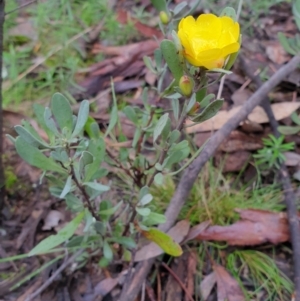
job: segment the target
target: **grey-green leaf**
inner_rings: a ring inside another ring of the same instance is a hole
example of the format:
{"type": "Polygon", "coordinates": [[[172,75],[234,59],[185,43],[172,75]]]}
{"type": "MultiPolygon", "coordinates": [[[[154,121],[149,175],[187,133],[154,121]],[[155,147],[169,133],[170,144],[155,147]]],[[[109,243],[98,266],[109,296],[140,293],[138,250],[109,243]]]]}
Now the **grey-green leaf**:
{"type": "Polygon", "coordinates": [[[134,109],[130,106],[126,106],[123,110],[123,111],[127,118],[131,121],[136,125],[138,124],[138,118],[136,113],[134,109]]]}
{"type": "Polygon", "coordinates": [[[165,114],[161,116],[156,125],[154,129],[153,137],[153,141],[155,142],[162,132],[168,121],[169,117],[169,113],[165,113],[165,114]]]}
{"type": "Polygon", "coordinates": [[[73,123],[72,110],[69,102],[65,96],[60,93],[56,93],[52,96],[51,103],[51,109],[54,117],[56,121],[59,126],[62,132],[63,128],[67,128],[70,134],[73,128],[73,123]]]}
{"type": "Polygon", "coordinates": [[[138,205],[143,206],[147,205],[148,204],[153,200],[153,196],[151,194],[147,194],[145,195],[144,195],[142,199],[138,202],[138,205]]]}
{"type": "Polygon", "coordinates": [[[180,59],[178,52],[175,45],[172,41],[168,40],[163,40],[160,45],[161,50],[164,58],[171,72],[175,79],[177,84],[184,73],[183,66],[183,64],[180,59]]]}
{"type": "Polygon", "coordinates": [[[77,120],[74,131],[73,130],[72,137],[73,137],[77,136],[83,129],[88,119],[89,113],[89,101],[87,100],[83,100],[80,105],[79,111],[78,113],[77,120]]]}
{"type": "Polygon", "coordinates": [[[48,252],[49,251],[59,245],[65,242],[72,237],[82,220],[85,214],[84,210],[83,212],[80,213],[62,229],[55,235],[52,235],[43,240],[35,247],[29,252],[28,256],[31,256],[48,252]]]}
{"type": "Polygon", "coordinates": [[[113,259],[113,254],[112,250],[110,246],[106,240],[104,240],[103,245],[103,254],[106,259],[110,261],[113,259]]]}
{"type": "Polygon", "coordinates": [[[31,165],[39,168],[43,170],[46,170],[60,172],[65,172],[65,170],[51,158],[46,157],[41,151],[27,142],[21,137],[18,137],[16,140],[15,145],[17,152],[22,158],[24,160],[31,165]]]}
{"type": "Polygon", "coordinates": [[[60,198],[62,199],[70,192],[72,185],[72,176],[70,176],[68,177],[63,190],[61,193],[60,198]]]}
{"type": "Polygon", "coordinates": [[[87,182],[82,185],[84,185],[89,187],[97,191],[102,192],[108,191],[110,188],[109,186],[103,185],[99,183],[93,182],[87,182]]]}
{"type": "Polygon", "coordinates": [[[31,145],[38,148],[44,149],[50,147],[40,139],[38,139],[31,134],[28,130],[23,127],[19,125],[18,124],[15,128],[16,132],[27,142],[31,145]]]}
{"type": "Polygon", "coordinates": [[[221,108],[223,104],[223,100],[219,100],[216,100],[208,105],[201,113],[192,119],[193,122],[199,123],[203,122],[211,118],[216,115],[221,108]]]}
{"type": "Polygon", "coordinates": [[[165,0],[151,0],[152,5],[155,7],[158,12],[163,11],[167,11],[167,5],[165,0]]]}

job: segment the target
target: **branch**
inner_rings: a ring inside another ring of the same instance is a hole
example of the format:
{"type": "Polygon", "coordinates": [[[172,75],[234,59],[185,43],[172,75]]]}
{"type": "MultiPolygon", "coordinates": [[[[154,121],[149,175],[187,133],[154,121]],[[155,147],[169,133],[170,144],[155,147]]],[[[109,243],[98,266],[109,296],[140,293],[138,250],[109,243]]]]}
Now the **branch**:
{"type": "MultiPolygon", "coordinates": [[[[3,165],[3,161],[2,157],[3,153],[3,120],[2,99],[2,75],[0,72],[0,213],[4,205],[5,189],[5,182],[3,165]]],[[[0,0],[0,71],[1,72],[3,64],[3,27],[5,18],[4,14],[5,6],[5,0],[0,0]]]]}
{"type": "MultiPolygon", "coordinates": [[[[219,146],[234,129],[238,127],[241,122],[249,115],[256,106],[261,104],[263,100],[271,90],[275,87],[287,76],[294,70],[297,68],[300,63],[300,56],[295,56],[289,63],[282,67],[266,82],[254,93],[242,107],[238,113],[226,122],[226,123],[220,130],[216,132],[206,144],[203,150],[191,165],[187,168],[183,174],[173,197],[170,202],[165,214],[167,221],[159,228],[164,231],[168,231],[175,222],[181,209],[184,204],[197,177],[202,168],[209,159],[209,158],[213,156],[219,146]]],[[[120,297],[119,301],[131,301],[135,299],[139,292],[142,284],[156,259],[150,259],[146,261],[139,263],[136,268],[135,273],[127,278],[120,297]]]]}
{"type": "MultiPolygon", "coordinates": [[[[294,272],[295,296],[295,301],[300,301],[300,231],[298,215],[297,216],[296,196],[292,187],[287,168],[284,163],[280,165],[279,171],[283,188],[288,217],[290,234],[293,252],[294,272]]],[[[279,125],[275,117],[271,107],[269,99],[266,97],[262,102],[261,106],[262,106],[269,119],[272,130],[275,137],[280,137],[280,134],[278,130],[279,125]]],[[[257,87],[258,88],[262,86],[262,83],[259,77],[252,75],[244,59],[242,58],[240,59],[243,70],[248,77],[252,79],[257,87]]]]}

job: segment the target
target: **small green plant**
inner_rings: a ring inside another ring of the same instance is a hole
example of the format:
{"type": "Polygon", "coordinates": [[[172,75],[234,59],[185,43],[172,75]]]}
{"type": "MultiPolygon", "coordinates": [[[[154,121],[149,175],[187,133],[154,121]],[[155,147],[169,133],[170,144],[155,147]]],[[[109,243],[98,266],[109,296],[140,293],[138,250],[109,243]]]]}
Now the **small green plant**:
{"type": "Polygon", "coordinates": [[[254,157],[256,160],[256,164],[262,168],[266,168],[270,169],[274,168],[279,169],[281,164],[285,161],[285,159],[284,152],[289,151],[294,149],[294,144],[293,142],[289,143],[284,143],[284,137],[282,134],[281,136],[277,138],[273,135],[269,135],[269,138],[264,138],[263,141],[264,147],[255,154],[254,157]]]}
{"type": "MultiPolygon", "coordinates": [[[[61,230],[38,243],[26,256],[33,256],[48,253],[74,252],[79,249],[86,252],[80,257],[83,262],[91,256],[97,256],[100,267],[104,267],[117,261],[130,261],[141,236],[156,243],[169,255],[180,256],[182,252],[181,246],[165,233],[156,227],[167,220],[156,206],[150,190],[153,185],[163,185],[166,178],[176,175],[186,168],[202,150],[198,149],[191,155],[189,139],[181,140],[187,118],[196,123],[201,123],[215,116],[222,106],[223,100],[207,93],[207,86],[211,84],[210,73],[218,73],[220,78],[229,72],[236,58],[240,47],[240,32],[239,25],[236,21],[235,11],[231,8],[225,8],[220,17],[210,14],[200,16],[198,20],[209,30],[216,43],[207,43],[205,48],[194,48],[195,43],[187,43],[186,36],[190,36],[190,40],[198,40],[198,35],[190,27],[188,22],[197,22],[191,15],[182,19],[181,14],[185,5],[178,4],[172,12],[168,10],[166,1],[155,2],[160,6],[164,3],[163,9],[169,17],[167,24],[160,24],[162,31],[173,40],[164,39],[154,53],[154,59],[145,56],[144,61],[151,71],[157,75],[157,86],[152,88],[160,96],[170,100],[172,111],[163,112],[160,117],[155,116],[155,107],[148,103],[148,88],[144,88],[142,96],[143,107],[127,106],[123,108],[123,114],[131,121],[135,128],[133,139],[129,142],[124,134],[119,116],[117,101],[112,83],[112,94],[113,104],[108,125],[103,133],[97,124],[89,115],[90,104],[88,100],[82,101],[77,115],[74,115],[70,103],[66,97],[59,93],[53,95],[49,107],[34,104],[34,111],[39,124],[47,135],[46,141],[27,121],[14,127],[18,137],[8,136],[14,144],[17,152],[27,163],[41,170],[41,181],[48,180],[51,194],[65,202],[67,207],[73,214],[73,219],[61,230]],[[111,197],[108,191],[114,188],[114,175],[124,180],[125,192],[119,197],[111,197]],[[105,144],[107,139],[121,145],[118,152],[105,144]],[[217,32],[209,26],[210,22],[218,22],[222,25],[217,32]],[[223,32],[228,33],[226,43],[217,43],[223,32]],[[179,26],[178,34],[173,29],[180,18],[183,26],[179,26]],[[146,156],[151,141],[154,156],[146,156]],[[108,182],[109,170],[119,170],[111,175],[112,183],[108,182]],[[84,228],[79,235],[76,231],[83,222],[84,228]],[[169,86],[165,90],[162,84],[170,80],[169,86]],[[211,47],[216,44],[219,48],[210,53],[211,47]],[[171,82],[167,70],[171,71],[172,77],[171,82]],[[201,105],[202,112],[197,111],[201,105]]],[[[69,22],[74,18],[71,1],[66,0],[63,8],[67,10],[69,22]]],[[[53,18],[55,25],[60,18],[58,13],[53,18]]],[[[45,5],[52,5],[46,1],[45,5]]]]}

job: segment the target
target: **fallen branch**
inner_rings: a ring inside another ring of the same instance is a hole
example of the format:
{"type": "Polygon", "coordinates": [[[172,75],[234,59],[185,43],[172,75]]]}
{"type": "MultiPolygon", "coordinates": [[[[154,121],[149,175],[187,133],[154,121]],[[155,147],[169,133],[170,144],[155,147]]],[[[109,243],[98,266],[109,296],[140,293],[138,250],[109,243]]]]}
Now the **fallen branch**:
{"type": "MultiPolygon", "coordinates": [[[[293,252],[294,274],[295,296],[295,301],[300,301],[300,233],[299,220],[297,215],[296,196],[292,187],[287,168],[283,162],[280,166],[279,171],[284,192],[285,202],[286,203],[289,226],[290,236],[293,252]]],[[[265,111],[269,119],[272,130],[275,137],[281,137],[278,128],[279,124],[275,118],[269,100],[266,96],[263,100],[261,105],[265,111]]],[[[259,77],[252,75],[244,59],[242,58],[240,59],[243,70],[248,77],[251,78],[257,87],[258,88],[262,87],[262,83],[259,77]]]]}
{"type": "MultiPolygon", "coordinates": [[[[170,229],[175,222],[182,207],[186,201],[192,187],[197,178],[200,171],[205,164],[215,153],[219,146],[240,123],[248,116],[257,105],[260,105],[269,92],[275,87],[287,76],[294,70],[297,68],[300,63],[300,56],[295,56],[291,61],[282,67],[266,82],[251,96],[236,115],[227,121],[225,125],[211,137],[198,157],[194,161],[185,171],[182,176],[174,195],[170,202],[165,214],[167,221],[160,228],[161,230],[166,231],[170,229]]],[[[134,300],[140,291],[142,285],[155,260],[156,259],[150,259],[137,265],[134,273],[128,275],[122,290],[119,300],[122,301],[130,301],[134,300]]]]}

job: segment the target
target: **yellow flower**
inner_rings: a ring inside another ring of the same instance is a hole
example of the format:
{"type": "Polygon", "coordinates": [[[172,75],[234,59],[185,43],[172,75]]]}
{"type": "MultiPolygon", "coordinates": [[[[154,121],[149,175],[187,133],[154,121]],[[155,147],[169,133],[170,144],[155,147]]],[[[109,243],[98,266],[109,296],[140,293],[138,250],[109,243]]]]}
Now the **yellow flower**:
{"type": "Polygon", "coordinates": [[[212,14],[202,14],[196,20],[191,16],[182,19],[179,24],[178,36],[184,49],[183,55],[191,65],[199,67],[202,66],[208,69],[221,68],[223,67],[225,60],[227,56],[238,51],[240,47],[239,41],[240,31],[239,24],[229,17],[226,16],[218,17],[212,14]]]}

